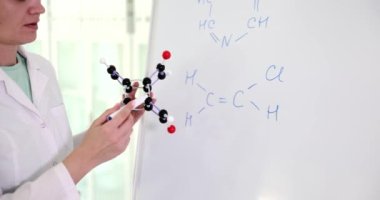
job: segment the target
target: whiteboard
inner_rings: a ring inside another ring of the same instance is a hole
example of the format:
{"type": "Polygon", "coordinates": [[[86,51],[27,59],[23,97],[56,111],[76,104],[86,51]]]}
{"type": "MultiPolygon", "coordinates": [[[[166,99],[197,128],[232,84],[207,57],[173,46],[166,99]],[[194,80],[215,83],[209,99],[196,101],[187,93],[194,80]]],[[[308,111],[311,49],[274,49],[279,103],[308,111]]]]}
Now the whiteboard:
{"type": "Polygon", "coordinates": [[[152,87],[157,99],[156,105],[169,111],[175,118],[177,132],[173,135],[167,134],[165,125],[158,122],[158,117],[152,113],[145,113],[139,139],[134,189],[134,200],[359,200],[380,200],[380,1],[374,0],[237,0],[233,1],[221,0],[155,0],[148,67],[149,73],[153,72],[157,63],[161,61],[161,52],[166,49],[172,50],[172,58],[166,62],[166,66],[173,74],[166,79],[158,82],[152,87]]]}

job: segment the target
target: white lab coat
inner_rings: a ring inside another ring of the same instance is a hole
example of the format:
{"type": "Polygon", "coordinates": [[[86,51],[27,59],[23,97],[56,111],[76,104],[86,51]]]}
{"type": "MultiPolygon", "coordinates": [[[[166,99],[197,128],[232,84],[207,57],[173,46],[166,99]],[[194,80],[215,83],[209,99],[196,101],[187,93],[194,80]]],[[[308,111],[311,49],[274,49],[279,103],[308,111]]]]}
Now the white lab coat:
{"type": "Polygon", "coordinates": [[[79,194],[67,170],[61,161],[72,151],[73,145],[72,137],[60,91],[56,78],[54,69],[48,61],[37,55],[27,52],[21,48],[20,51],[27,60],[27,63],[31,84],[33,103],[29,99],[14,81],[2,70],[0,70],[0,200],[75,200],[79,199],[79,194]]]}

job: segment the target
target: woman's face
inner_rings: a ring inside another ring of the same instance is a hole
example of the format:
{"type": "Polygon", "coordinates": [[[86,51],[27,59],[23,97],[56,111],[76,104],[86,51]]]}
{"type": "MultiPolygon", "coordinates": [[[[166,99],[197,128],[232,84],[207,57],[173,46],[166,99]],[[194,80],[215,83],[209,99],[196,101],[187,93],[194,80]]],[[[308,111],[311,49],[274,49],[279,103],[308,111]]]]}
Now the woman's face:
{"type": "Polygon", "coordinates": [[[0,44],[5,45],[20,45],[34,41],[36,38],[36,34],[38,27],[39,18],[40,14],[44,13],[45,9],[42,5],[40,0],[0,0],[0,44]]]}

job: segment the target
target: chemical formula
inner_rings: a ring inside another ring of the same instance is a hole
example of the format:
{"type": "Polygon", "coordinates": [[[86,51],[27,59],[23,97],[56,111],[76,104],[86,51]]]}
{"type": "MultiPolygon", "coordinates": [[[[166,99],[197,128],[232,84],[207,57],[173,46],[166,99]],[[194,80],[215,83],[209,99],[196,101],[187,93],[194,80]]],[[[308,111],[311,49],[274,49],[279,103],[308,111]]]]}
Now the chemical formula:
{"type": "MultiPolygon", "coordinates": [[[[208,11],[207,17],[204,17],[199,20],[198,27],[199,31],[209,32],[208,33],[210,37],[216,44],[222,48],[226,48],[233,44],[238,42],[247,36],[248,36],[251,31],[257,29],[265,29],[269,26],[270,16],[261,15],[260,8],[260,0],[246,0],[251,4],[252,15],[248,17],[245,21],[246,26],[234,31],[235,35],[233,32],[227,33],[217,33],[216,28],[223,26],[223,22],[215,19],[214,14],[214,7],[218,7],[218,1],[214,0],[198,0],[198,4],[200,8],[206,7],[208,11]]],[[[231,5],[236,2],[230,1],[231,5]]],[[[228,13],[225,14],[228,15],[228,13]]]]}
{"type": "MultiPolygon", "coordinates": [[[[199,70],[195,70],[191,71],[187,71],[185,79],[185,85],[197,88],[204,92],[204,104],[200,106],[198,110],[191,112],[187,112],[185,118],[185,127],[191,127],[192,123],[193,117],[197,115],[201,115],[205,110],[210,109],[214,109],[218,107],[218,105],[229,104],[231,109],[252,109],[252,111],[263,112],[268,120],[279,121],[280,104],[272,105],[261,103],[256,102],[256,100],[252,96],[248,102],[245,102],[241,99],[247,99],[242,97],[249,91],[255,88],[260,87],[260,83],[254,82],[246,87],[242,89],[238,89],[233,93],[227,96],[217,94],[199,82],[195,81],[199,70]]],[[[265,82],[276,82],[279,84],[284,84],[283,75],[286,68],[282,66],[270,65],[265,71],[265,82]]]]}

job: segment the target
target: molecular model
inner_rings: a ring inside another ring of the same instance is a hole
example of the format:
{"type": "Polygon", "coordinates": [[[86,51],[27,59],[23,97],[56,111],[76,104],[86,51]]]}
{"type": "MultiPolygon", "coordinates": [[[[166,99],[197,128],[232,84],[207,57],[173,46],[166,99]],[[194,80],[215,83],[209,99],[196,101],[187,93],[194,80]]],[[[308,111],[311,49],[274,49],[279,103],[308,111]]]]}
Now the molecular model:
{"type": "MultiPolygon", "coordinates": [[[[165,60],[170,59],[171,55],[170,51],[165,50],[162,54],[163,61],[157,64],[155,72],[152,73],[150,77],[146,77],[141,80],[131,80],[128,78],[123,78],[117,71],[115,65],[108,65],[102,58],[101,63],[107,66],[107,71],[110,75],[113,80],[117,80],[124,88],[125,93],[123,95],[124,98],[121,104],[125,105],[132,100],[129,94],[133,91],[134,87],[132,84],[132,81],[134,82],[137,81],[142,82],[142,87],[140,82],[139,87],[134,89],[142,88],[146,95],[146,97],[143,103],[145,111],[152,111],[159,116],[159,121],[164,124],[165,123],[174,121],[174,118],[169,115],[167,110],[158,108],[152,98],[152,87],[158,80],[162,80],[166,78],[167,73],[165,73],[165,60]]],[[[177,128],[173,125],[169,125],[167,128],[168,133],[174,134],[177,128]]]]}

